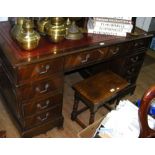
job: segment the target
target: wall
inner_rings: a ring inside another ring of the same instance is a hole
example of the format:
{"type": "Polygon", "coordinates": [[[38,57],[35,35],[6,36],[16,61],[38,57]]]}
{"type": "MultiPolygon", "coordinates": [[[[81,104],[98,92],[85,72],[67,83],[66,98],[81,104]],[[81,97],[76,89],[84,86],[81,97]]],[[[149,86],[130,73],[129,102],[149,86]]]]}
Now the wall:
{"type": "Polygon", "coordinates": [[[154,31],[155,31],[155,18],[151,17],[137,17],[136,20],[136,26],[141,29],[147,32],[154,31]]]}

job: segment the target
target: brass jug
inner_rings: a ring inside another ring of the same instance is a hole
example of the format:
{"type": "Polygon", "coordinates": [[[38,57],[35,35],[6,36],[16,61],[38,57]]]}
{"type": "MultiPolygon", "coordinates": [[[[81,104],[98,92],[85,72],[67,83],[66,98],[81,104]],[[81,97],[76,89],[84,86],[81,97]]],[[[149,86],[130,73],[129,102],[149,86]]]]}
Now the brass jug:
{"type": "Polygon", "coordinates": [[[15,41],[17,37],[21,32],[24,20],[24,18],[23,17],[19,17],[18,19],[17,17],[15,24],[11,30],[11,36],[12,36],[15,41]]]}
{"type": "Polygon", "coordinates": [[[25,50],[31,50],[37,47],[39,43],[40,39],[40,35],[35,31],[34,31],[33,27],[34,29],[34,24],[32,20],[30,19],[25,19],[23,25],[22,29],[23,27],[23,29],[19,35],[18,35],[16,39],[17,39],[17,41],[21,47],[22,48],[25,50]]]}
{"type": "Polygon", "coordinates": [[[45,25],[45,30],[48,36],[51,41],[57,43],[63,40],[65,36],[66,32],[66,28],[65,21],[62,17],[54,17],[50,19],[50,22],[45,25]]]}
{"type": "Polygon", "coordinates": [[[40,18],[42,19],[38,20],[37,24],[37,28],[40,34],[44,36],[45,34],[46,36],[45,29],[45,25],[49,22],[49,18],[47,17],[43,17],[45,18],[40,18]]]}

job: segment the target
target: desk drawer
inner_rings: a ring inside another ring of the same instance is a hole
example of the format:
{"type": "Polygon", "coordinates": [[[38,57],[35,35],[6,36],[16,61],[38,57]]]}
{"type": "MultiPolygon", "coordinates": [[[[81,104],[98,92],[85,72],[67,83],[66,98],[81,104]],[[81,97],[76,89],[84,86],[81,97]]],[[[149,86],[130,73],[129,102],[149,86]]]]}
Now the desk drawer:
{"type": "Polygon", "coordinates": [[[33,117],[26,118],[24,122],[25,122],[24,126],[26,127],[24,128],[30,128],[40,124],[42,124],[48,121],[52,121],[53,119],[53,121],[59,117],[63,116],[62,115],[62,105],[59,105],[55,107],[50,110],[37,115],[31,116],[33,117]]]}
{"type": "Polygon", "coordinates": [[[56,74],[47,79],[42,80],[38,81],[37,81],[33,83],[26,84],[18,88],[17,88],[21,101],[28,100],[34,98],[43,97],[41,96],[47,95],[52,92],[58,89],[62,89],[63,87],[63,73],[58,73],[60,74],[56,74]]]}
{"type": "Polygon", "coordinates": [[[141,50],[142,49],[143,50],[147,48],[149,44],[149,39],[151,38],[146,38],[144,39],[140,39],[129,42],[129,46],[130,44],[129,48],[131,51],[136,50],[141,50]]]}
{"type": "Polygon", "coordinates": [[[47,97],[37,101],[27,102],[27,103],[22,105],[23,111],[23,113],[24,117],[25,117],[38,113],[45,111],[43,110],[48,110],[60,104],[62,104],[63,94],[61,93],[57,94],[52,95],[54,96],[47,97]]]}
{"type": "Polygon", "coordinates": [[[141,67],[142,63],[137,63],[139,64],[129,66],[123,69],[125,70],[124,73],[125,76],[133,76],[137,75],[141,67]]]}
{"type": "Polygon", "coordinates": [[[142,63],[144,61],[145,53],[143,53],[139,54],[131,55],[131,56],[127,58],[125,66],[126,64],[127,67],[132,65],[136,65],[136,64],[141,62],[142,63]]]}
{"type": "Polygon", "coordinates": [[[112,46],[108,48],[108,52],[107,57],[111,57],[122,53],[125,54],[123,53],[128,51],[128,44],[123,43],[125,44],[120,44],[112,46]]]}
{"type": "Polygon", "coordinates": [[[141,48],[146,47],[146,39],[141,39],[139,40],[135,40],[132,45],[132,48],[141,48]]]}
{"type": "Polygon", "coordinates": [[[71,69],[75,67],[82,66],[86,65],[87,64],[93,63],[94,61],[98,61],[102,59],[104,59],[108,56],[107,55],[108,48],[101,48],[103,49],[98,49],[85,52],[81,53],[79,53],[68,56],[65,57],[65,70],[71,69]]]}
{"type": "Polygon", "coordinates": [[[32,79],[34,80],[49,76],[50,75],[54,73],[59,72],[63,70],[63,58],[60,58],[52,60],[48,61],[45,61],[40,63],[27,65],[25,66],[20,66],[17,70],[17,83],[21,83],[20,82],[32,79]]]}

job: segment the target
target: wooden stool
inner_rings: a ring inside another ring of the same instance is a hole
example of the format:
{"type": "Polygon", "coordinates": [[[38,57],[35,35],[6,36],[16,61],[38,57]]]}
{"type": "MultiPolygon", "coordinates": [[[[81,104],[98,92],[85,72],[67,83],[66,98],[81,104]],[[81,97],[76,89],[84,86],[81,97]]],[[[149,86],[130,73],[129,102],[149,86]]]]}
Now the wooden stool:
{"type": "Polygon", "coordinates": [[[78,115],[88,109],[90,110],[90,115],[89,124],[91,124],[94,122],[95,116],[96,111],[102,106],[106,103],[110,103],[114,101],[117,101],[116,105],[118,103],[121,95],[120,96],[118,95],[122,93],[129,84],[127,81],[116,74],[110,71],[104,71],[106,72],[102,72],[90,77],[73,85],[73,89],[75,90],[74,102],[73,109],[71,116],[71,118],[72,120],[77,122],[83,129],[84,127],[85,129],[86,125],[80,121],[77,117],[78,115]],[[78,105],[80,100],[87,106],[83,108],[79,110],[78,109],[78,105]]]}

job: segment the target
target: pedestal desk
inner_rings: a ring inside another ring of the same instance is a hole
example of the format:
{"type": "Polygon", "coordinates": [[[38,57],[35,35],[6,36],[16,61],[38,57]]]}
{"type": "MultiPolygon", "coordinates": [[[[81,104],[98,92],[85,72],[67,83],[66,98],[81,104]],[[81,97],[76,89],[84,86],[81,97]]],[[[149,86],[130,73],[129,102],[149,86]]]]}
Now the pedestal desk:
{"type": "Polygon", "coordinates": [[[153,35],[141,35],[137,37],[119,37],[88,34],[84,34],[83,39],[72,41],[68,39],[56,44],[51,42],[46,38],[42,38],[38,47],[30,52],[21,50],[21,49],[12,38],[10,35],[10,31],[11,27],[9,22],[2,22],[0,25],[0,92],[4,97],[7,105],[18,127],[22,137],[30,137],[40,133],[42,133],[54,127],[59,127],[63,126],[63,121],[64,119],[62,114],[63,96],[64,77],[64,73],[82,68],[84,68],[98,64],[103,64],[108,62],[109,66],[112,70],[128,80],[134,92],[136,80],[143,62],[146,50],[153,35]]]}

